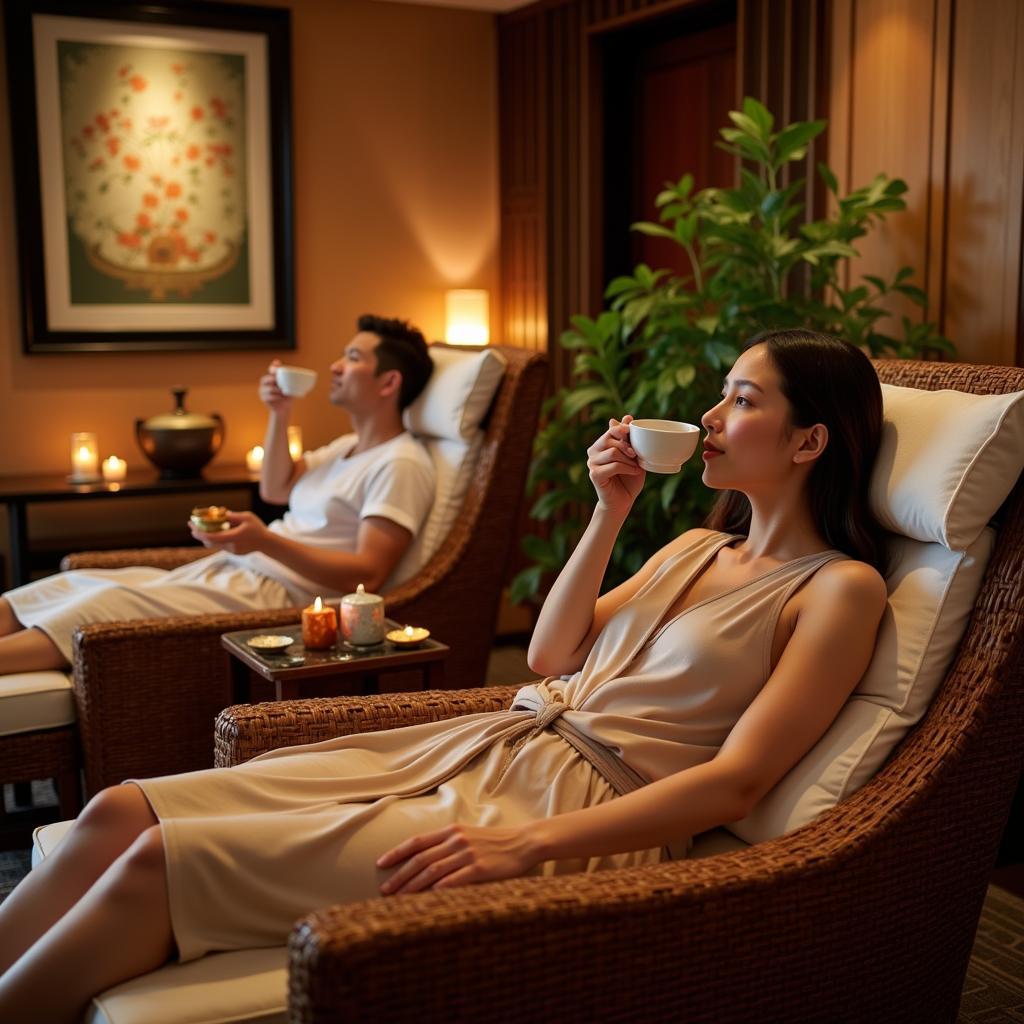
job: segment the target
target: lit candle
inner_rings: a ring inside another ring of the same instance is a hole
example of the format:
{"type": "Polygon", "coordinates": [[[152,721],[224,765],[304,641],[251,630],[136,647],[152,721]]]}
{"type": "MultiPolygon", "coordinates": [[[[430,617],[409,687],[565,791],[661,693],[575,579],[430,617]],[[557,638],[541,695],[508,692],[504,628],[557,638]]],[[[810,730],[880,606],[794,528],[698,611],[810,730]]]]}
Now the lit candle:
{"type": "Polygon", "coordinates": [[[308,649],[326,649],[334,646],[337,640],[337,616],[334,608],[323,604],[321,597],[317,596],[312,606],[307,607],[302,610],[302,637],[304,646],[308,649]]]}
{"type": "Polygon", "coordinates": [[[98,449],[96,434],[88,432],[76,432],[71,435],[71,460],[72,472],[69,479],[74,482],[92,482],[100,479],[98,449]]]}
{"type": "Polygon", "coordinates": [[[115,455],[111,455],[107,459],[103,460],[102,467],[102,474],[105,481],[110,482],[119,482],[125,480],[127,469],[127,464],[125,460],[121,459],[115,455]]]}
{"type": "Polygon", "coordinates": [[[403,629],[397,629],[389,631],[386,635],[388,640],[393,644],[400,646],[413,646],[423,642],[430,636],[430,631],[423,627],[415,627],[407,624],[403,629]]]}
{"type": "Polygon", "coordinates": [[[253,473],[260,473],[264,457],[264,450],[262,446],[257,445],[247,451],[246,456],[246,465],[248,470],[253,473]]]}
{"type": "Polygon", "coordinates": [[[290,425],[287,429],[288,447],[290,456],[294,462],[302,457],[303,451],[303,444],[301,427],[297,425],[290,425]]]}

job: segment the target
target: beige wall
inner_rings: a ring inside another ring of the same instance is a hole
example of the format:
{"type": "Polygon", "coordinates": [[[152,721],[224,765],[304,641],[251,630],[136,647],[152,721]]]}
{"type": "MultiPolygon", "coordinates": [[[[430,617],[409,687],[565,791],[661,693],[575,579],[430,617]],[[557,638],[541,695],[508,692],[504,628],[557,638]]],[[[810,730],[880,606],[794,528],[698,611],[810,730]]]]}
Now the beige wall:
{"type": "MultiPolygon", "coordinates": [[[[845,188],[866,184],[879,171],[908,181],[908,212],[893,215],[888,224],[859,243],[863,258],[853,271],[891,274],[903,265],[913,265],[930,296],[929,316],[957,346],[958,356],[966,361],[1013,365],[1024,358],[1018,335],[1024,156],[1024,9],[1018,0],[954,3],[950,0],[834,0],[830,161],[845,188]]],[[[915,311],[909,304],[897,310],[915,311]]]]}
{"type": "MultiPolygon", "coordinates": [[[[433,338],[443,333],[443,292],[450,286],[486,287],[498,301],[496,58],[494,17],[489,14],[365,0],[292,0],[292,38],[294,217],[298,349],[294,352],[146,354],[23,355],[21,345],[6,70],[0,78],[0,438],[0,475],[65,471],[71,430],[96,431],[102,454],[117,453],[136,466],[144,462],[132,436],[134,419],[171,409],[170,383],[189,385],[188,407],[199,412],[219,411],[227,421],[227,441],[217,460],[235,464],[262,436],[264,416],[255,395],[255,380],[272,355],[323,369],[330,362],[361,311],[408,316],[433,338]]],[[[346,424],[326,402],[326,379],[322,377],[312,395],[298,406],[296,417],[308,443],[324,443],[346,424]]]]}

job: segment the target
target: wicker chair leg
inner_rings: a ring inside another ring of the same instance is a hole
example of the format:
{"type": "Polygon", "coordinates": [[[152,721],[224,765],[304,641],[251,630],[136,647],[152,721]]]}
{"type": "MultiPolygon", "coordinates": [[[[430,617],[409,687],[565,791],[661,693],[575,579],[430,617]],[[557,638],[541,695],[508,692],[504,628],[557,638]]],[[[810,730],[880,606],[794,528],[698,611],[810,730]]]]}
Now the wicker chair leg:
{"type": "Polygon", "coordinates": [[[65,819],[77,818],[83,807],[81,773],[78,769],[71,769],[55,775],[55,782],[61,815],[65,819]]]}

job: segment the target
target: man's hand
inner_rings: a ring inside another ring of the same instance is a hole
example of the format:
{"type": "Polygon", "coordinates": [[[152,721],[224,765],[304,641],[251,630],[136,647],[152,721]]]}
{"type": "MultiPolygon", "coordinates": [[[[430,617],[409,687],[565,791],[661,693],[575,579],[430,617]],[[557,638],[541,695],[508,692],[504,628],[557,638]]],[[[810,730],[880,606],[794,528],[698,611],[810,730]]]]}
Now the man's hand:
{"type": "Polygon", "coordinates": [[[226,550],[234,554],[247,554],[251,552],[263,550],[269,531],[263,522],[253,513],[248,511],[230,512],[226,515],[231,528],[217,532],[209,532],[198,530],[190,522],[190,529],[192,536],[206,547],[215,550],[226,550]]]}
{"type": "Polygon", "coordinates": [[[483,827],[454,824],[437,831],[412,837],[383,854],[377,861],[377,867],[386,868],[402,864],[381,887],[382,894],[412,893],[430,888],[444,888],[521,876],[538,862],[523,829],[512,827],[483,827]]]}
{"type": "Polygon", "coordinates": [[[259,398],[269,409],[276,413],[285,414],[290,410],[293,400],[292,398],[283,394],[277,384],[275,371],[281,364],[280,360],[274,359],[269,365],[267,373],[260,378],[259,385],[259,398]]]}

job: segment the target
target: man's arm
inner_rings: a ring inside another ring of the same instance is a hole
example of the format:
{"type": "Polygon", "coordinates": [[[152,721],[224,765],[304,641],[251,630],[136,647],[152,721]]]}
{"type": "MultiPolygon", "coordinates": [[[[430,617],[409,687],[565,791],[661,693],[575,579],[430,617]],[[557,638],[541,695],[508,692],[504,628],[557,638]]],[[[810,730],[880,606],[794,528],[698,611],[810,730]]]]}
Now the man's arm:
{"type": "Polygon", "coordinates": [[[268,424],[264,440],[264,456],[260,476],[260,495],[264,501],[276,504],[286,504],[293,486],[306,469],[305,460],[301,457],[293,461],[288,448],[287,429],[293,400],[281,392],[277,385],[275,372],[281,361],[274,359],[259,383],[259,397],[269,410],[268,424]]]}
{"type": "Polygon", "coordinates": [[[231,528],[217,533],[205,533],[192,528],[192,535],[207,547],[214,550],[223,550],[242,555],[259,551],[330,591],[351,592],[360,583],[371,592],[383,586],[406,551],[412,539],[411,531],[382,516],[367,516],[360,521],[354,552],[306,544],[270,530],[253,512],[228,512],[231,528]]]}

